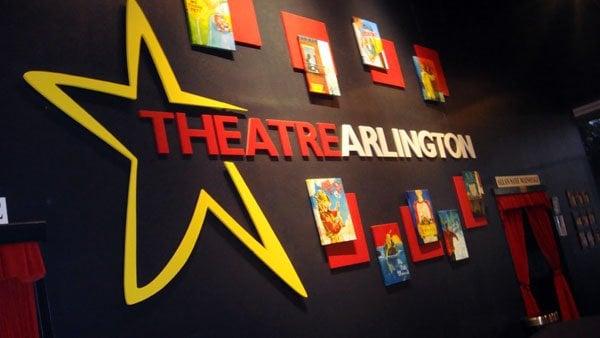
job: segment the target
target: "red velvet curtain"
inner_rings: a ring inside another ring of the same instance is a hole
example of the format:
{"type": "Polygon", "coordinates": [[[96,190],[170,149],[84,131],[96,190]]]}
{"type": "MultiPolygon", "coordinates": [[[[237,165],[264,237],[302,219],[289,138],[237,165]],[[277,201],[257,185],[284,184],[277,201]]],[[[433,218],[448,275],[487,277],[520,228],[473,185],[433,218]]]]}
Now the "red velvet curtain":
{"type": "Polygon", "coordinates": [[[524,231],[522,214],[520,209],[511,209],[501,213],[501,216],[504,226],[505,233],[511,255],[513,260],[515,271],[520,287],[521,294],[524,302],[526,313],[528,317],[540,316],[540,311],[536,301],[531,291],[528,260],[524,231]]]}
{"type": "Polygon", "coordinates": [[[535,238],[544,256],[552,269],[554,274],[553,278],[562,319],[567,320],[579,318],[577,307],[565,277],[563,273],[557,246],[548,214],[551,204],[545,192],[533,192],[527,193],[499,196],[496,199],[504,227],[507,240],[515,268],[516,275],[521,287],[521,293],[525,304],[526,312],[528,317],[539,315],[539,309],[529,287],[529,271],[522,216],[522,210],[526,211],[535,238]]]}
{"type": "Polygon", "coordinates": [[[45,269],[38,243],[19,243],[0,245],[0,337],[7,338],[35,338],[39,337],[36,306],[33,283],[45,275],[45,269]]]}
{"type": "Polygon", "coordinates": [[[568,284],[562,270],[561,262],[558,251],[547,210],[544,207],[538,206],[526,208],[528,218],[533,230],[533,233],[542,252],[554,273],[553,279],[561,314],[563,320],[570,320],[579,318],[579,313],[568,284]]]}

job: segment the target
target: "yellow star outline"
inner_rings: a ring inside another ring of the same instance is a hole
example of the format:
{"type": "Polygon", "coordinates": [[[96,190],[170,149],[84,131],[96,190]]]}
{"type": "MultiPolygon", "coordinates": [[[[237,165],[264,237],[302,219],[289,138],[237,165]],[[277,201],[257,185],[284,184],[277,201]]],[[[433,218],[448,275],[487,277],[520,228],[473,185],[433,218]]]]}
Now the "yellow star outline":
{"type": "Polygon", "coordinates": [[[24,79],[37,91],[67,115],[129,160],[131,164],[130,169],[125,229],[124,270],[124,294],[126,303],[130,305],[148,299],[166,286],[184,266],[195,246],[208,211],[212,212],[228,229],[278,276],[301,296],[307,297],[307,292],[286,253],[261,209],[235,165],[230,162],[225,162],[225,167],[233,182],[246,208],[263,244],[260,243],[241,226],[204,190],[200,191],[193,215],[186,231],[176,251],[156,277],[145,286],[139,287],[137,277],[137,183],[138,161],[135,155],[101,124],[59,87],[61,86],[74,87],[121,97],[133,100],[137,99],[138,76],[141,41],[145,42],[159,75],[168,99],[172,103],[242,112],[247,110],[236,106],[182,91],[165,54],[145,15],[135,0],[127,0],[126,11],[126,50],[129,84],[123,84],[59,73],[40,71],[30,71],[24,74],[24,79]]]}

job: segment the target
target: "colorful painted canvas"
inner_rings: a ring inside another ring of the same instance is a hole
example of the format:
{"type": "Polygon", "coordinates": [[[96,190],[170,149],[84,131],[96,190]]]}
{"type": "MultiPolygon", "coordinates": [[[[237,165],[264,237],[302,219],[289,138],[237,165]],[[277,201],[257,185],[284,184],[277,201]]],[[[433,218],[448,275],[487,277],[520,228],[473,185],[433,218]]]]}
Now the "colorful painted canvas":
{"type": "Polygon", "coordinates": [[[465,185],[468,197],[474,217],[485,217],[485,209],[483,197],[485,193],[481,180],[479,173],[476,171],[464,171],[462,175],[465,185]]]}
{"type": "Polygon", "coordinates": [[[357,17],[353,17],[353,27],[360,52],[363,64],[374,67],[384,69],[388,68],[387,60],[382,41],[379,32],[377,24],[373,22],[363,19],[357,17]]]}
{"type": "Polygon", "coordinates": [[[227,50],[235,50],[235,43],[229,6],[227,0],[184,0],[188,23],[190,38],[192,45],[202,46],[227,50]]]}
{"type": "Polygon", "coordinates": [[[406,193],[408,203],[419,240],[421,244],[433,243],[438,241],[438,231],[434,213],[430,197],[428,190],[422,189],[418,190],[408,191],[406,193]]]}
{"type": "Polygon", "coordinates": [[[397,223],[384,224],[372,226],[371,229],[376,248],[376,254],[380,267],[385,286],[389,286],[395,284],[408,280],[410,277],[405,249],[399,230],[397,223]]]}
{"type": "Polygon", "coordinates": [[[355,232],[357,239],[353,241],[332,244],[324,247],[327,256],[329,267],[332,269],[344,267],[369,262],[370,260],[369,250],[365,234],[363,228],[361,217],[357,200],[356,194],[352,193],[346,193],[346,197],[355,232]]]}
{"type": "Polygon", "coordinates": [[[424,100],[428,101],[445,102],[445,97],[443,93],[439,88],[437,82],[436,72],[434,64],[431,60],[419,57],[413,56],[413,60],[418,78],[420,83],[424,100]]]}
{"type": "Polygon", "coordinates": [[[439,210],[438,214],[446,248],[447,254],[452,260],[457,261],[465,259],[469,257],[465,239],[458,211],[456,210],[439,210]]]}
{"type": "Polygon", "coordinates": [[[299,35],[298,40],[302,55],[307,85],[310,92],[315,93],[336,96],[341,95],[331,52],[328,42],[299,35]]]}
{"type": "Polygon", "coordinates": [[[357,239],[341,179],[339,178],[327,178],[323,179],[307,179],[306,182],[318,231],[320,239],[321,245],[326,245],[349,241],[353,241],[357,239]]]}

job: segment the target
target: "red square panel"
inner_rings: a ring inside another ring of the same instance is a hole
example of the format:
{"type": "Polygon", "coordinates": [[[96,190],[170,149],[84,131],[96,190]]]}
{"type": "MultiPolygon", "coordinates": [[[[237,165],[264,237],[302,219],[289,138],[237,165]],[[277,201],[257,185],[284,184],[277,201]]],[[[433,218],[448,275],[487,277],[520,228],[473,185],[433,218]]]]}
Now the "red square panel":
{"type": "Polygon", "coordinates": [[[297,15],[282,11],[281,16],[283,24],[292,66],[294,69],[303,70],[304,68],[302,57],[298,40],[298,35],[301,35],[324,41],[329,42],[329,39],[325,24],[319,21],[297,15]]]}
{"type": "Polygon", "coordinates": [[[417,236],[410,211],[409,206],[400,206],[400,212],[406,234],[412,261],[417,262],[439,257],[445,255],[440,241],[428,244],[420,245],[417,236]]]}
{"type": "Polygon", "coordinates": [[[235,42],[255,47],[260,47],[262,43],[257,21],[253,0],[228,0],[230,11],[235,42]]]}
{"type": "Polygon", "coordinates": [[[465,226],[467,229],[481,227],[487,225],[487,219],[484,217],[474,217],[471,206],[471,203],[469,202],[464,180],[462,176],[454,176],[453,181],[454,185],[462,216],[463,216],[465,226]]]}
{"type": "Polygon", "coordinates": [[[328,264],[331,269],[364,263],[370,261],[369,252],[362,224],[356,197],[355,193],[346,193],[346,196],[350,213],[354,227],[357,239],[354,241],[331,244],[324,247],[328,258],[328,264]]]}
{"type": "Polygon", "coordinates": [[[405,84],[401,68],[396,51],[394,43],[390,40],[382,39],[383,46],[388,65],[388,69],[381,69],[371,68],[371,74],[373,82],[376,83],[388,85],[401,88],[405,88],[405,84]]]}
{"type": "Polygon", "coordinates": [[[438,53],[435,50],[414,44],[414,48],[416,53],[416,56],[428,59],[433,62],[436,69],[436,73],[438,85],[438,89],[443,92],[445,96],[450,96],[449,90],[447,84],[444,73],[438,53]]]}

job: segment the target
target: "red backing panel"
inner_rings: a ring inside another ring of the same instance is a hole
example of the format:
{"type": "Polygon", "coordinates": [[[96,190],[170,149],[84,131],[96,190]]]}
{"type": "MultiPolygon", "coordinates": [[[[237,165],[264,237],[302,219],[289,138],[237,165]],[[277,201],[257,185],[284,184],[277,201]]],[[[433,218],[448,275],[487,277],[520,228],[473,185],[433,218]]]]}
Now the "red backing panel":
{"type": "Polygon", "coordinates": [[[463,177],[461,176],[453,176],[453,181],[462,216],[463,216],[465,227],[468,229],[480,227],[487,225],[487,219],[484,217],[474,217],[473,214],[470,202],[469,201],[463,177]]]}
{"type": "Polygon", "coordinates": [[[346,193],[346,196],[350,213],[354,227],[357,239],[354,241],[338,243],[325,246],[326,254],[328,258],[328,264],[331,269],[359,264],[371,261],[370,257],[357,202],[356,195],[353,193],[346,193]]]}
{"type": "Polygon", "coordinates": [[[256,16],[253,0],[228,0],[230,11],[235,42],[255,47],[259,47],[262,46],[262,42],[256,16]]]}
{"type": "Polygon", "coordinates": [[[294,69],[303,70],[304,68],[302,57],[298,40],[298,35],[302,35],[324,41],[329,42],[329,39],[325,24],[322,22],[308,18],[282,11],[281,16],[283,24],[292,66],[294,69]]]}
{"type": "Polygon", "coordinates": [[[384,49],[389,69],[381,69],[371,68],[371,74],[373,82],[376,83],[388,85],[401,88],[405,88],[405,84],[404,79],[401,68],[393,41],[382,39],[384,49]]]}
{"type": "Polygon", "coordinates": [[[423,245],[420,245],[417,236],[411,215],[410,210],[408,206],[400,206],[400,212],[407,238],[408,245],[411,255],[412,262],[417,262],[439,257],[445,255],[440,241],[423,245]]]}
{"type": "Polygon", "coordinates": [[[444,73],[438,53],[435,50],[418,45],[415,44],[414,47],[416,54],[416,56],[425,58],[431,60],[434,64],[436,69],[436,73],[438,85],[438,89],[443,92],[445,96],[450,96],[449,90],[447,84],[444,73]]]}

